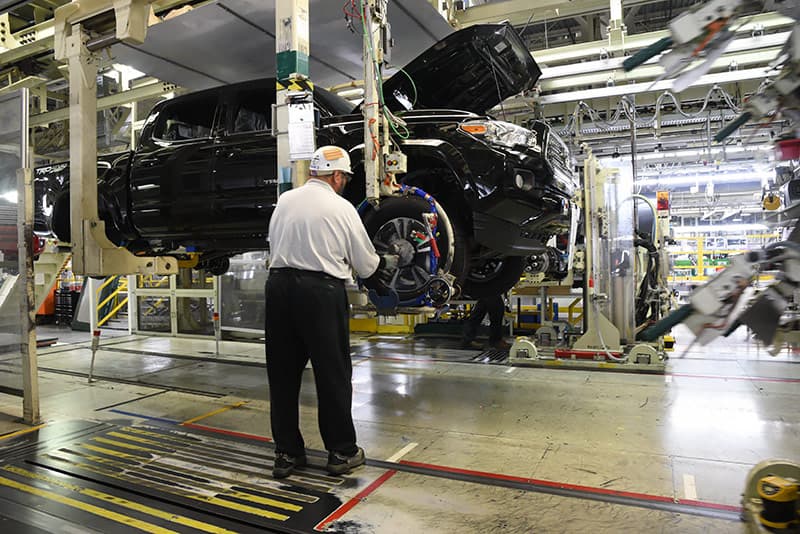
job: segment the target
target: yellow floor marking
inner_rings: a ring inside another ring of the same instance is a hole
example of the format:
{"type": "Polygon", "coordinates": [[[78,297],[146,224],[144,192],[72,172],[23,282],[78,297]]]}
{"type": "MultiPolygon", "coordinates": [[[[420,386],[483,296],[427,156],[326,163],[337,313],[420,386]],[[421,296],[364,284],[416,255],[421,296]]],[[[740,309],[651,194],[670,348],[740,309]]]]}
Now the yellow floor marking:
{"type": "Polygon", "coordinates": [[[697,500],[697,493],[695,477],[689,474],[683,474],[684,494],[686,499],[693,500],[697,500]]]}
{"type": "MultiPolygon", "coordinates": [[[[319,501],[318,497],[313,496],[288,490],[283,490],[264,485],[259,485],[206,472],[200,473],[165,462],[153,461],[150,465],[172,470],[178,473],[194,476],[200,474],[209,481],[236,486],[255,491],[306,503],[315,503],[319,501]]],[[[117,461],[97,456],[85,454],[74,450],[74,454],[94,462],[123,469],[130,469],[130,465],[117,461]]],[[[48,457],[74,465],[78,463],[50,453],[48,457]]],[[[186,480],[181,477],[161,474],[166,479],[172,479],[176,482],[186,480]]]]}
{"type": "Polygon", "coordinates": [[[241,401],[232,405],[221,408],[182,422],[181,425],[191,424],[201,420],[226,411],[236,408],[240,407],[248,403],[250,401],[241,401]]]}
{"type": "MultiPolygon", "coordinates": [[[[140,443],[146,444],[164,449],[188,459],[195,456],[202,458],[209,459],[218,459],[231,462],[235,462],[238,460],[230,455],[226,455],[221,451],[212,448],[213,452],[207,451],[198,451],[194,448],[184,446],[184,448],[175,448],[175,445],[164,444],[156,440],[152,440],[135,435],[118,432],[110,432],[106,435],[140,443]]],[[[252,458],[248,458],[241,461],[252,461],[252,458]]],[[[239,455],[239,453],[233,452],[230,454],[239,455]]],[[[244,453],[239,456],[245,456],[244,453]]],[[[202,448],[202,445],[197,446],[202,448]]]]}
{"type": "Polygon", "coordinates": [[[169,512],[168,512],[102,492],[72,484],[54,477],[28,471],[24,469],[12,466],[7,466],[2,469],[22,476],[43,481],[84,495],[153,516],[162,519],[206,532],[217,534],[226,534],[236,532],[230,530],[169,512]]]}
{"type": "Polygon", "coordinates": [[[153,440],[121,432],[112,431],[107,433],[106,435],[127,440],[150,445],[176,452],[178,451],[173,446],[169,445],[153,440]]]}
{"type": "Polygon", "coordinates": [[[118,451],[117,451],[84,443],[79,445],[80,447],[88,449],[92,451],[115,456],[126,459],[130,460],[134,460],[141,463],[145,463],[147,459],[140,456],[137,456],[118,451]]]}
{"type": "Polygon", "coordinates": [[[174,451],[169,450],[165,451],[155,451],[150,448],[122,442],[102,437],[92,437],[91,440],[96,442],[120,447],[125,449],[136,450],[146,452],[152,454],[169,454],[174,451]]]}
{"type": "MultiPolygon", "coordinates": [[[[216,454],[223,454],[228,456],[232,454],[245,457],[251,461],[255,459],[264,460],[263,456],[270,458],[269,454],[257,453],[259,449],[250,447],[242,448],[237,447],[235,443],[229,441],[215,442],[183,438],[176,436],[150,432],[139,428],[131,427],[123,427],[121,431],[158,438],[154,441],[164,444],[161,446],[168,448],[172,447],[179,451],[181,447],[187,447],[194,451],[199,451],[195,454],[204,454],[199,449],[207,449],[216,454]]],[[[340,483],[342,479],[337,476],[336,482],[340,483]]]]}
{"type": "Polygon", "coordinates": [[[17,436],[26,434],[38,430],[47,424],[42,424],[30,428],[17,431],[6,434],[0,436],[0,440],[5,440],[17,436]]]}
{"type": "MultiPolygon", "coordinates": [[[[288,516],[283,515],[240,504],[227,501],[213,497],[203,497],[187,493],[187,497],[234,509],[255,515],[282,520],[288,519],[288,516]]],[[[142,458],[124,453],[87,444],[82,444],[79,446],[93,451],[128,459],[142,460],[142,458]]],[[[299,511],[302,507],[286,503],[280,503],[282,508],[294,511],[299,511]],[[288,507],[297,507],[295,509],[288,507]]],[[[222,490],[221,494],[225,494],[222,490]]]]}
{"type": "Polygon", "coordinates": [[[5,486],[51,500],[131,527],[147,532],[158,534],[177,534],[177,532],[121,514],[107,510],[103,508],[86,503],[45,490],[17,482],[13,480],[2,477],[0,477],[0,485],[5,486]]]}
{"type": "Polygon", "coordinates": [[[395,463],[413,449],[419,445],[415,442],[411,442],[391,456],[384,461],[395,463]]]}
{"type": "MultiPolygon", "coordinates": [[[[228,487],[229,483],[224,487],[217,486],[184,480],[179,477],[163,473],[157,474],[166,481],[186,485],[193,484],[195,489],[202,489],[207,492],[219,495],[235,497],[239,499],[249,501],[257,504],[261,504],[289,511],[298,512],[302,510],[302,506],[275,500],[273,499],[234,490],[228,487]]],[[[156,463],[159,467],[172,468],[179,472],[184,472],[191,475],[192,473],[188,470],[182,470],[168,464],[156,463]]],[[[206,473],[196,472],[195,476],[199,475],[207,478],[206,473]]],[[[267,490],[260,488],[253,488],[257,491],[268,492],[267,490]]],[[[108,464],[121,465],[113,461],[108,464]]],[[[190,494],[185,495],[191,497],[195,494],[190,494]]],[[[170,487],[168,484],[160,484],[163,485],[170,487]]],[[[90,457],[91,460],[96,457],[90,457]]],[[[317,499],[310,502],[315,502],[317,499]]]]}

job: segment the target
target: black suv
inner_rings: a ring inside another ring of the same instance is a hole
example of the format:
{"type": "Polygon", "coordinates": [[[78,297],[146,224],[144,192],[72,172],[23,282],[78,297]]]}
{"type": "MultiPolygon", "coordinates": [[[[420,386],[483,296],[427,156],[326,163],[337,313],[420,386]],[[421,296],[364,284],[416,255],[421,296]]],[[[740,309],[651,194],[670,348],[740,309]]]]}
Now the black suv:
{"type": "MultiPolygon", "coordinates": [[[[449,218],[455,244],[449,263],[459,285],[472,297],[507,291],[519,280],[528,256],[545,253],[565,255],[565,247],[547,247],[550,240],[561,243],[570,226],[570,200],[577,186],[572,158],[564,142],[543,122],[533,122],[528,129],[489,117],[486,112],[507,98],[533,87],[541,72],[513,28],[502,24],[473,26],[449,35],[384,83],[385,103],[406,123],[410,135],[393,138],[408,157],[408,174],[398,176],[398,182],[424,190],[435,198],[449,218]]],[[[138,147],[126,157],[116,159],[99,181],[100,212],[112,241],[138,254],[156,255],[201,253],[198,266],[220,273],[226,270],[229,257],[243,251],[265,249],[268,221],[277,197],[276,144],[271,132],[271,106],[275,101],[275,79],[264,79],[215,88],[161,102],[154,107],[144,125],[138,147]]],[[[318,112],[317,145],[336,144],[350,150],[355,176],[343,194],[357,206],[365,196],[363,161],[363,120],[359,108],[321,88],[314,88],[314,102],[318,112]]],[[[420,211],[428,208],[422,199],[410,199],[406,204],[386,203],[387,209],[362,209],[365,225],[381,251],[391,221],[420,219],[420,211]]],[[[58,237],[69,240],[69,204],[65,189],[54,201],[52,228],[58,237]]],[[[422,292],[425,281],[411,273],[394,281],[406,298],[422,292]]]]}

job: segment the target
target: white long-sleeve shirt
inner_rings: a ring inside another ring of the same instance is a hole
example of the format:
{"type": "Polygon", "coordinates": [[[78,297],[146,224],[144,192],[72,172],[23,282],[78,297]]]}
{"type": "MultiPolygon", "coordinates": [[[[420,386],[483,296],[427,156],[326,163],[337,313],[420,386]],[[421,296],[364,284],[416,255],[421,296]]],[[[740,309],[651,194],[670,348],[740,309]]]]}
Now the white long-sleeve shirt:
{"type": "Polygon", "coordinates": [[[310,179],[303,186],[281,194],[269,224],[270,268],[292,268],[326,273],[333,277],[345,280],[351,279],[351,268],[362,278],[368,278],[377,270],[380,260],[355,208],[345,199],[336,193],[330,185],[318,179],[310,179]]]}

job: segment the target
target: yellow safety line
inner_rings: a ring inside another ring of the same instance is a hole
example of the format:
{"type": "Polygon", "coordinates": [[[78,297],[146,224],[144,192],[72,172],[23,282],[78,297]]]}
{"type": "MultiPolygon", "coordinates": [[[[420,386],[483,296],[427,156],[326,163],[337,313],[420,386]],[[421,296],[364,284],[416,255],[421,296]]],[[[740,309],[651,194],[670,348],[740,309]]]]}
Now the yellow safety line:
{"type": "MultiPolygon", "coordinates": [[[[303,507],[287,503],[285,503],[268,498],[265,498],[250,494],[233,490],[227,490],[225,494],[260,504],[264,504],[291,511],[300,511],[303,507]]],[[[117,441],[100,438],[92,438],[99,442],[138,450],[142,450],[155,453],[159,451],[149,451],[148,449],[134,445],[128,445],[117,441]]],[[[222,492],[222,489],[211,486],[216,490],[222,492]]],[[[163,462],[159,464],[163,465],[163,462]]]]}
{"type": "MultiPolygon", "coordinates": [[[[116,446],[127,449],[142,451],[155,455],[162,455],[167,453],[174,452],[172,450],[162,451],[154,451],[148,448],[126,443],[101,437],[92,437],[91,440],[104,444],[116,446]]],[[[134,456],[140,460],[145,460],[148,458],[143,458],[140,456],[134,456]]]]}
{"type": "Polygon", "coordinates": [[[233,444],[225,444],[226,448],[225,450],[218,444],[211,442],[200,440],[183,438],[179,436],[151,432],[133,427],[122,427],[121,431],[151,436],[157,438],[167,446],[176,447],[200,447],[207,448],[219,453],[232,452],[239,455],[248,456],[252,452],[250,448],[243,449],[239,448],[233,444]]]}
{"type": "Polygon", "coordinates": [[[221,408],[182,422],[181,425],[185,425],[194,423],[198,421],[229,410],[240,407],[243,405],[248,403],[250,401],[241,401],[232,405],[221,408]]]}
{"type": "Polygon", "coordinates": [[[26,434],[37,430],[42,428],[42,427],[46,426],[46,422],[45,424],[41,424],[30,428],[17,431],[2,435],[0,435],[0,440],[8,439],[16,436],[26,434]]]}
{"type": "Polygon", "coordinates": [[[96,506],[63,496],[56,493],[20,483],[16,481],[2,477],[0,477],[0,485],[6,486],[21,491],[58,502],[84,511],[147,532],[159,534],[176,534],[178,532],[168,529],[96,506]]]}
{"type": "Polygon", "coordinates": [[[107,433],[107,435],[112,437],[125,439],[136,442],[156,446],[165,449],[173,450],[177,450],[174,445],[170,444],[166,444],[162,442],[141,437],[136,435],[129,434],[122,432],[112,431],[107,433]]]}
{"type": "MultiPolygon", "coordinates": [[[[234,462],[237,460],[226,455],[221,451],[217,450],[209,451],[202,451],[198,452],[187,447],[182,449],[178,448],[173,444],[165,443],[122,432],[111,431],[105,435],[109,436],[165,449],[184,456],[185,457],[192,457],[197,456],[202,459],[211,460],[219,458],[221,460],[234,462]]],[[[231,453],[241,456],[245,455],[232,450],[231,453]]]]}
{"type": "MultiPolygon", "coordinates": [[[[259,516],[285,521],[289,516],[268,511],[222,499],[216,497],[212,497],[187,494],[186,497],[205,502],[259,516]]],[[[88,444],[80,444],[81,447],[97,452],[128,459],[135,459],[141,461],[143,458],[132,455],[100,447],[93,446],[88,444]]]]}
{"type": "MultiPolygon", "coordinates": [[[[236,485],[244,487],[252,486],[250,489],[264,493],[271,493],[278,497],[282,497],[308,503],[318,502],[318,498],[294,492],[277,490],[273,488],[261,487],[231,479],[221,480],[217,477],[216,481],[213,475],[181,468],[168,463],[154,462],[152,465],[157,467],[171,469],[176,472],[191,476],[201,475],[210,481],[210,484],[195,483],[197,488],[257,503],[297,512],[302,510],[303,506],[276,500],[233,490],[224,490],[223,485],[231,486],[236,485]],[[214,482],[222,485],[215,487],[214,482]]],[[[166,482],[158,482],[150,481],[152,485],[169,487],[170,492],[187,497],[193,497],[194,493],[181,492],[175,488],[175,484],[191,484],[191,481],[183,479],[179,476],[175,476],[164,473],[158,474],[166,482]]],[[[127,479],[119,476],[116,472],[102,469],[90,464],[76,462],[50,454],[51,458],[116,478],[127,479]]],[[[89,460],[100,464],[130,470],[129,465],[109,459],[80,453],[75,453],[89,460]]]]}
{"type": "MultiPolygon", "coordinates": [[[[319,501],[319,498],[305,494],[292,491],[279,489],[247,482],[242,480],[230,478],[224,476],[203,471],[201,476],[213,482],[235,485],[248,489],[294,500],[306,503],[314,503],[319,501]]],[[[72,451],[74,454],[85,457],[97,462],[120,467],[127,470],[130,466],[121,462],[115,461],[97,456],[87,455],[77,451],[72,451]]],[[[178,473],[193,475],[196,473],[190,469],[180,467],[176,465],[165,462],[155,461],[148,465],[159,466],[166,466],[178,473]]],[[[51,454],[51,457],[58,460],[72,463],[65,459],[51,454]]],[[[127,430],[134,431],[139,429],[128,428],[122,430],[127,430]]],[[[259,474],[253,473],[254,477],[259,478],[259,474]]],[[[145,435],[151,433],[144,431],[145,435]]],[[[128,439],[132,439],[131,435],[128,439]]]]}
{"type": "Polygon", "coordinates": [[[2,469],[21,476],[46,482],[102,501],[150,515],[155,517],[203,531],[218,534],[235,532],[224,528],[155,508],[92,489],[75,485],[53,477],[12,466],[7,466],[2,469]]]}
{"type": "Polygon", "coordinates": [[[80,447],[104,454],[114,455],[124,459],[130,460],[134,460],[138,462],[142,462],[146,460],[146,459],[140,456],[137,456],[118,451],[116,451],[102,447],[99,447],[84,443],[79,445],[80,447]]]}

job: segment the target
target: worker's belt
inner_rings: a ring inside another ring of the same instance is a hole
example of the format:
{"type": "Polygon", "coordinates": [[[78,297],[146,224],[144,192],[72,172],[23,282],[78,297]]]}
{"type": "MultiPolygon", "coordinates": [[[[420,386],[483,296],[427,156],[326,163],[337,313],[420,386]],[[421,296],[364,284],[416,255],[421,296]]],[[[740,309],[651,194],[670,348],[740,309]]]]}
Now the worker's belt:
{"type": "Polygon", "coordinates": [[[279,268],[269,268],[269,276],[278,275],[293,275],[306,277],[319,278],[344,284],[345,280],[341,279],[320,271],[313,271],[284,267],[279,268]]]}

